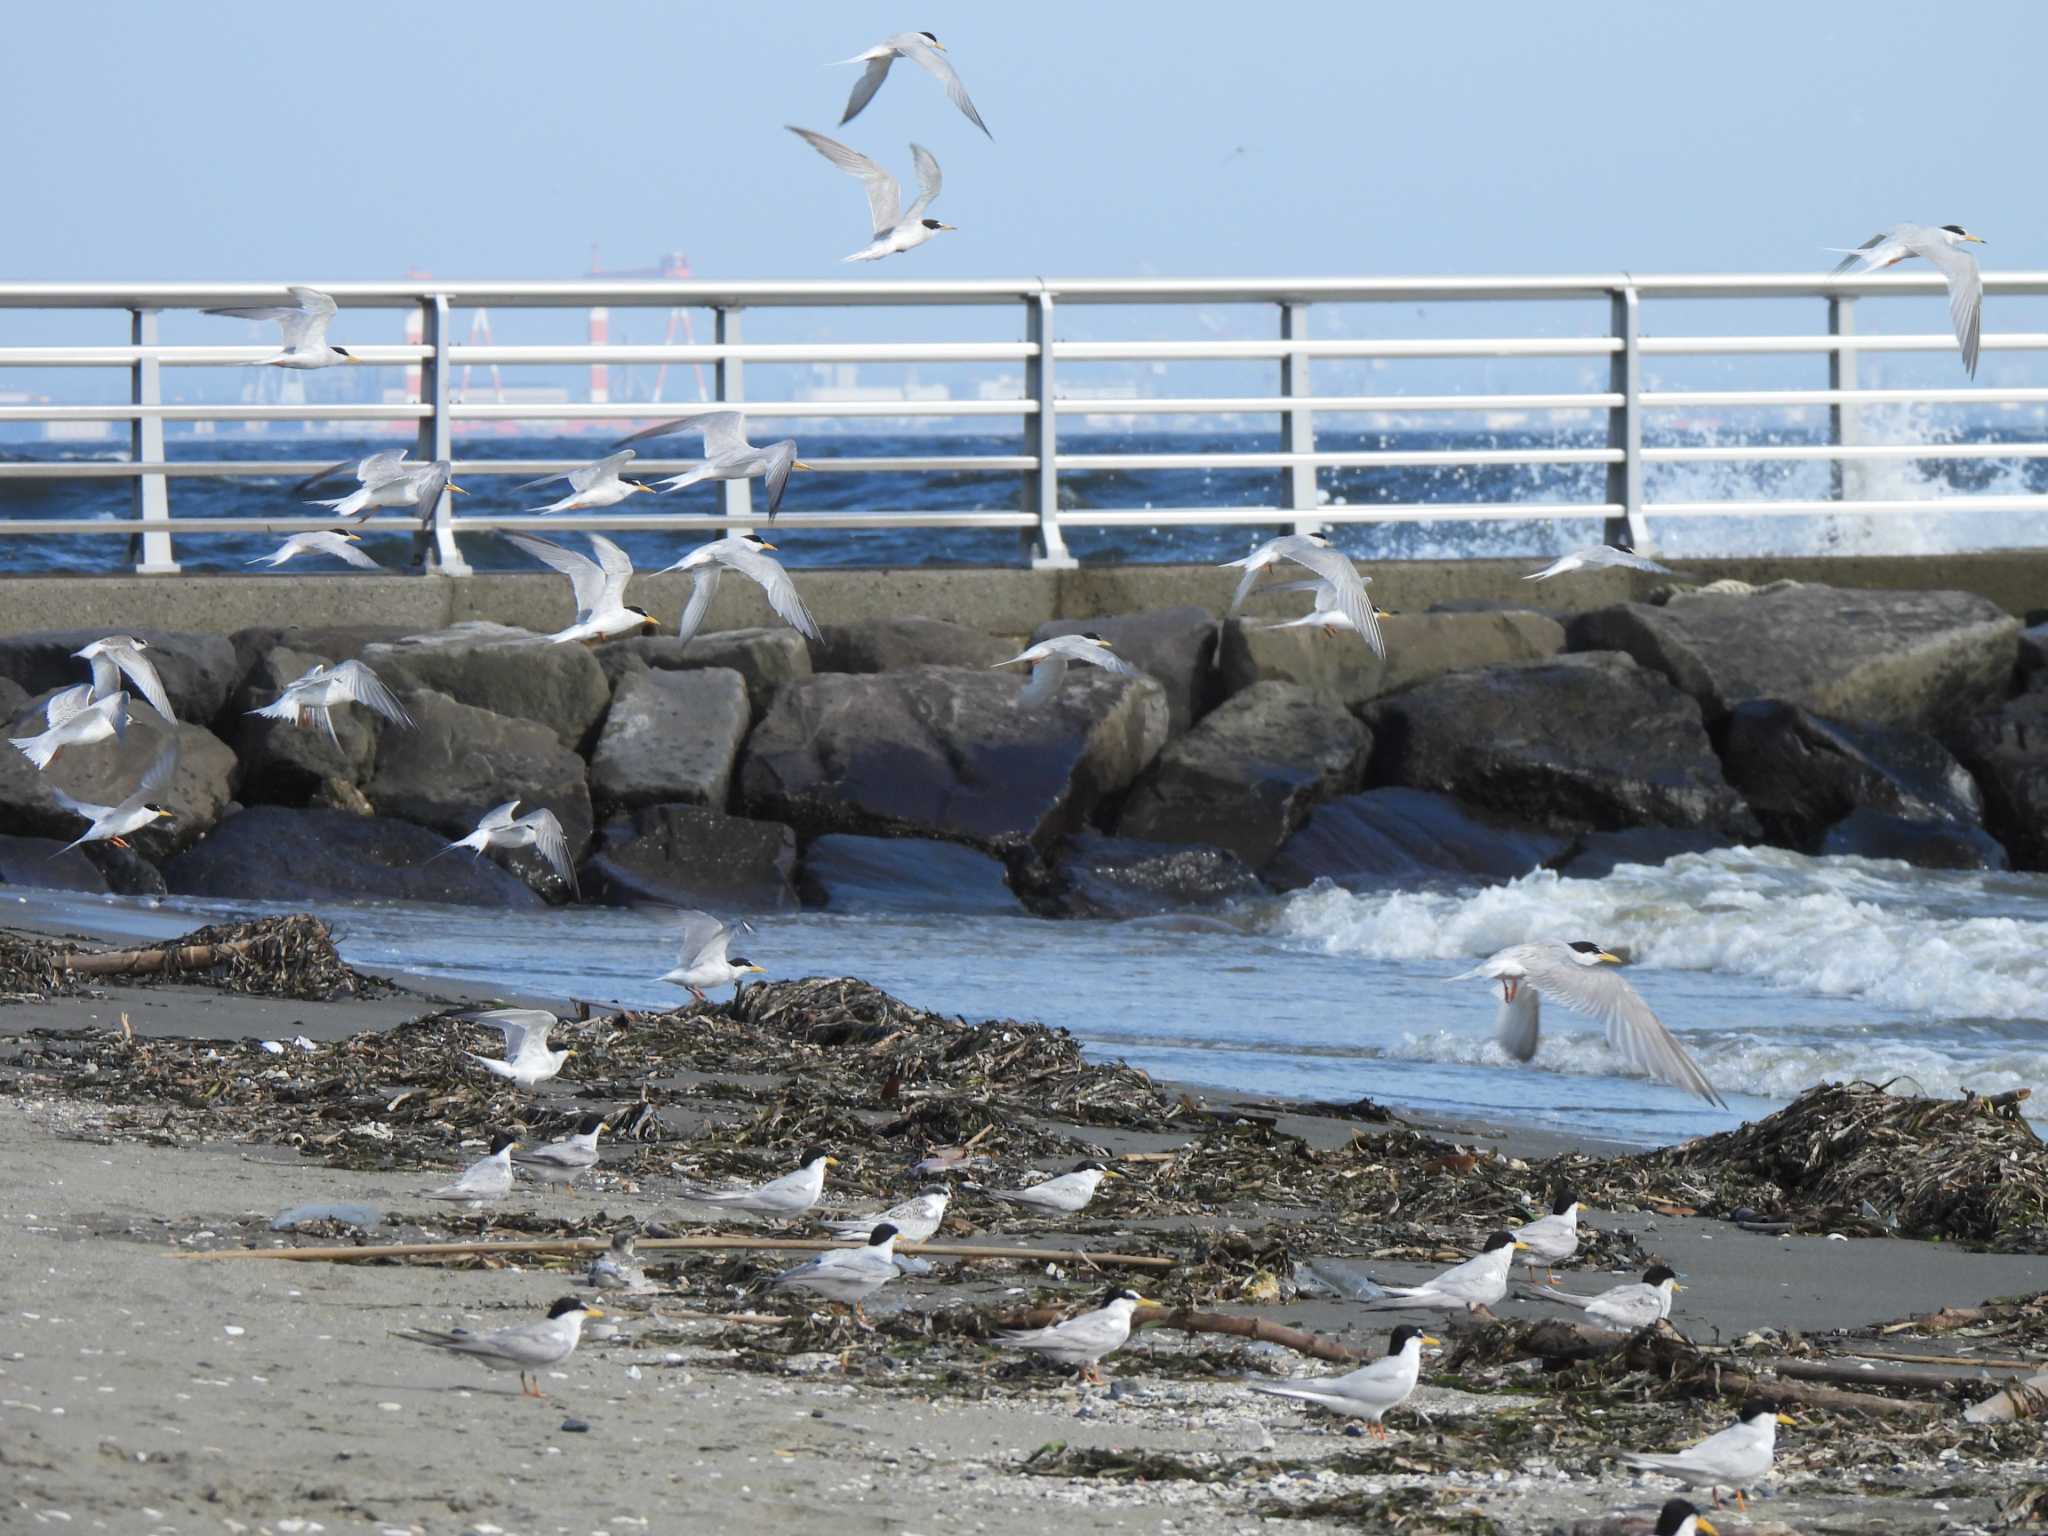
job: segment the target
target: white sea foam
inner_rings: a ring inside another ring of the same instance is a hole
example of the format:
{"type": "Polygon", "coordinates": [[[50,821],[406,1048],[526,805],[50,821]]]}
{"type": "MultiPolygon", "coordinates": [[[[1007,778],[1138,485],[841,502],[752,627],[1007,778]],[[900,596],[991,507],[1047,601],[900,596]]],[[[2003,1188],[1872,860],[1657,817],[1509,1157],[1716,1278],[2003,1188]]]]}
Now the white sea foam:
{"type": "Polygon", "coordinates": [[[1780,850],[1740,849],[1682,856],[1660,867],[1624,866],[1600,881],[1572,880],[1545,871],[1472,893],[1409,892],[1358,895],[1323,885],[1298,893],[1280,908],[1271,931],[1327,952],[1394,960],[1478,958],[1533,937],[1585,937],[1627,950],[1638,965],[1746,976],[1796,993],[1867,1000],[1888,1010],[1934,1019],[2032,1020],[2048,1017],[2048,879],[1942,873],[1859,859],[1812,859],[1780,850]]]}

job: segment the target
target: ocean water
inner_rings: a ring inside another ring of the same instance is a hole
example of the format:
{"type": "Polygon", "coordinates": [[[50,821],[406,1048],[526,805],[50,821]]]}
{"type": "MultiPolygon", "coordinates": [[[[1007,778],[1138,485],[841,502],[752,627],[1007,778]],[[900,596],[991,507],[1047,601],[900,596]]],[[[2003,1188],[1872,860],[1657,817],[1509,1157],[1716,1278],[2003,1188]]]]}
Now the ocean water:
{"type": "MultiPolygon", "coordinates": [[[[1073,1030],[1093,1052],[1215,1090],[1346,1101],[1362,1096],[1427,1112],[1523,1123],[1646,1146],[1723,1128],[1770,1111],[1815,1082],[1857,1076],[1935,1095],[2028,1088],[2048,1100],[2048,876],[1920,871],[1884,862],[1739,848],[1678,858],[1661,867],[1623,866],[1600,880],[1567,880],[1545,871],[1503,885],[1355,893],[1321,886],[1205,912],[1127,921],[1048,921],[1017,914],[836,909],[756,919],[743,951],[775,977],[854,974],[922,1006],[966,1016],[1037,1019],[1073,1030]],[[1483,983],[1444,980],[1501,946],[1544,935],[1593,937],[1630,955],[1629,979],[1682,1039],[1731,1104],[1726,1113],[1662,1085],[1623,1076],[1596,1026],[1551,1007],[1534,1064],[1512,1064],[1491,1041],[1495,991],[1483,983]]],[[[323,908],[349,961],[529,993],[645,1006],[675,1003],[679,994],[653,979],[671,963],[665,926],[645,913],[594,908],[511,915],[447,908],[331,904],[323,908]]],[[[154,938],[261,904],[34,895],[19,898],[36,915],[154,938]]]]}
{"type": "MultiPolygon", "coordinates": [[[[1670,555],[1929,552],[2048,544],[2048,514],[1961,510],[1933,514],[1652,519],[1657,549],[1670,555]]],[[[1926,443],[1929,457],[1860,468],[1859,496],[1888,500],[2048,492],[2048,459],[1942,459],[1944,444],[2027,438],[2025,424],[1994,424],[1941,410],[1867,407],[1864,420],[1873,439],[1926,443]]],[[[1317,486],[1324,505],[1349,509],[1380,503],[1566,503],[1604,500],[1604,466],[1494,465],[1320,470],[1317,486]]],[[[1340,525],[1334,540],[1363,560],[1543,555],[1602,536],[1598,519],[1567,517],[1340,525]]],[[[1016,473],[932,471],[794,475],[784,508],[809,511],[1018,509],[1024,495],[1016,473]]],[[[1283,472],[1219,468],[1062,472],[1061,505],[1075,510],[1285,505],[1283,472]]],[[[776,538],[787,564],[796,567],[1016,563],[1020,540],[1012,531],[788,530],[776,538]]],[[[1648,501],[1805,500],[1829,496],[1830,467],[1818,462],[1721,461],[1647,466],[1648,501]]],[[[1233,559],[1264,533],[1246,527],[1070,529],[1070,549],[1089,564],[1233,559]]],[[[1600,447],[1603,432],[1582,425],[1547,432],[1353,431],[1319,420],[1318,447],[1324,451],[1600,447]]],[[[241,517],[315,515],[291,477],[175,477],[170,483],[172,516],[241,517]]],[[[0,520],[58,516],[117,523],[133,515],[126,480],[0,479],[0,520]]],[[[170,459],[351,461],[401,440],[279,434],[170,437],[170,459]]],[[[829,467],[832,457],[1016,455],[1026,450],[1018,434],[816,434],[805,443],[805,460],[829,467]]],[[[1062,453],[1239,453],[1280,450],[1278,430],[1061,432],[1062,453]]],[[[126,538],[85,535],[50,539],[0,538],[0,571],[117,570],[126,559],[126,538]]],[[[585,459],[604,452],[603,438],[480,435],[458,438],[458,458],[585,459]]],[[[277,546],[277,535],[179,535],[176,554],[189,570],[236,570],[277,546]]],[[[1796,423],[1775,428],[1650,431],[1648,444],[1811,444],[1822,439],[1796,423]]],[[[528,511],[553,497],[511,491],[512,477],[471,475],[462,513],[528,511]]],[[[16,441],[0,448],[10,460],[116,460],[127,455],[110,445],[16,441]]],[[[533,563],[495,534],[464,535],[465,556],[480,569],[532,569],[533,563]]],[[[620,537],[639,566],[663,565],[703,535],[642,533],[620,537]]],[[[636,499],[631,511],[718,512],[718,488],[705,484],[658,499],[636,499]]],[[[363,547],[393,570],[409,568],[410,535],[369,535],[363,547]]],[[[280,574],[339,566],[300,561],[280,574]]],[[[692,446],[682,439],[667,451],[686,457],[692,446]]]]}

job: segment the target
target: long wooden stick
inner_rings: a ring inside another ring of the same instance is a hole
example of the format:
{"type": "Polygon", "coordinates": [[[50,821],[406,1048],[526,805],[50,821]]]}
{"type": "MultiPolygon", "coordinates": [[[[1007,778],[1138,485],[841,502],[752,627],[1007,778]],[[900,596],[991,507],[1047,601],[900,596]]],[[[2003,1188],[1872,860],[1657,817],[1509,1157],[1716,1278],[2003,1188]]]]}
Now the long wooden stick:
{"type": "Polygon", "coordinates": [[[246,953],[250,941],[234,941],[226,944],[187,946],[175,949],[150,949],[93,953],[72,952],[60,957],[57,962],[60,967],[77,974],[152,974],[174,966],[181,969],[205,969],[246,953]]]}
{"type": "MultiPolygon", "coordinates": [[[[567,1254],[602,1251],[610,1245],[607,1238],[582,1239],[518,1239],[352,1246],[252,1248],[175,1252],[170,1257],[196,1261],[259,1259],[311,1262],[339,1262],[410,1258],[435,1259],[494,1254],[567,1254]]],[[[1047,1261],[1085,1265],[1164,1270],[1173,1268],[1178,1261],[1164,1257],[1088,1251],[928,1243],[899,1245],[898,1253],[944,1258],[1047,1261]]],[[[820,1239],[783,1239],[714,1235],[639,1240],[639,1250],[725,1250],[819,1252],[847,1246],[844,1242],[820,1239]]]]}

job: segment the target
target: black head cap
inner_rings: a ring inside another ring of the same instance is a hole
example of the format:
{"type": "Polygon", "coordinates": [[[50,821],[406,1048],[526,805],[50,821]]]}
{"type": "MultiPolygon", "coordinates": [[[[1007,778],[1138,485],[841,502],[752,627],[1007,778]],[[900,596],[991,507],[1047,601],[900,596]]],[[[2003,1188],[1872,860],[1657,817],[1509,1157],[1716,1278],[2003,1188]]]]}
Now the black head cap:
{"type": "Polygon", "coordinates": [[[899,1228],[892,1223],[884,1222],[874,1227],[869,1236],[868,1241],[869,1246],[876,1246],[899,1235],[899,1228]]]}
{"type": "Polygon", "coordinates": [[[1667,1266],[1659,1264],[1649,1269],[1643,1275],[1643,1283],[1656,1287],[1668,1281],[1676,1281],[1678,1277],[1675,1271],[1667,1266]]]}
{"type": "Polygon", "coordinates": [[[1761,1418],[1774,1420],[1781,1411],[1780,1407],[1775,1401],[1759,1398],[1749,1398],[1742,1404],[1739,1414],[1740,1422],[1749,1423],[1761,1418]]]}
{"type": "Polygon", "coordinates": [[[1967,231],[1961,226],[1954,224],[1947,224],[1941,227],[1944,231],[1958,235],[1966,235],[1967,231]]]}
{"type": "Polygon", "coordinates": [[[1096,632],[1090,631],[1082,632],[1080,638],[1097,643],[1106,643],[1103,636],[1096,632]]]}
{"type": "Polygon", "coordinates": [[[925,228],[936,231],[944,228],[943,224],[934,218],[926,217],[919,221],[925,228]]]}
{"type": "Polygon", "coordinates": [[[1569,947],[1580,954],[1597,954],[1603,952],[1603,947],[1599,944],[1583,941],[1571,941],[1569,947]]]}
{"type": "Polygon", "coordinates": [[[1106,1166],[1098,1160],[1088,1160],[1077,1164],[1073,1171],[1078,1172],[1094,1171],[1107,1172],[1106,1166]]]}
{"type": "Polygon", "coordinates": [[[1388,1355],[1397,1355],[1403,1352],[1409,1343],[1422,1340],[1427,1336],[1422,1328],[1411,1325],[1403,1325],[1392,1331],[1389,1340],[1388,1355]]]}
{"type": "Polygon", "coordinates": [[[600,1113],[592,1113],[584,1116],[578,1123],[578,1134],[589,1135],[602,1129],[607,1123],[607,1117],[600,1113]]]}
{"type": "Polygon", "coordinates": [[[1660,1511],[1655,1529],[1656,1536],[1676,1536],[1687,1520],[1696,1518],[1698,1514],[1696,1506],[1684,1498],[1674,1497],[1666,1502],[1660,1511]]]}
{"type": "Polygon", "coordinates": [[[549,1310],[548,1317],[552,1320],[574,1313],[581,1313],[588,1310],[586,1303],[574,1296],[564,1296],[556,1301],[549,1310]]]}
{"type": "Polygon", "coordinates": [[[799,1160],[799,1166],[807,1168],[819,1160],[830,1155],[827,1150],[819,1146],[814,1145],[805,1149],[799,1160]]]}
{"type": "Polygon", "coordinates": [[[639,607],[632,605],[627,605],[625,611],[641,616],[643,618],[651,618],[647,611],[639,607]]]}
{"type": "Polygon", "coordinates": [[[625,1255],[633,1254],[636,1247],[636,1233],[631,1230],[622,1230],[612,1237],[610,1247],[612,1252],[625,1255]]]}
{"type": "Polygon", "coordinates": [[[518,1138],[514,1132],[500,1131],[494,1134],[491,1144],[491,1155],[497,1155],[516,1143],[518,1138]]]}
{"type": "Polygon", "coordinates": [[[750,532],[741,535],[742,540],[757,546],[764,546],[768,542],[756,533],[750,532]]]}
{"type": "Polygon", "coordinates": [[[1510,1233],[1503,1231],[1496,1231],[1488,1237],[1481,1252],[1491,1253],[1504,1248],[1512,1248],[1516,1240],[1510,1233]]]}
{"type": "Polygon", "coordinates": [[[331,348],[336,354],[345,358],[352,357],[352,353],[337,345],[331,348]]]}
{"type": "Polygon", "coordinates": [[[1553,1214],[1563,1216],[1580,1202],[1574,1192],[1568,1189],[1563,1189],[1557,1192],[1552,1208],[1553,1214]]]}
{"type": "Polygon", "coordinates": [[[153,802],[146,802],[143,809],[159,816],[168,816],[172,814],[168,809],[153,802]]]}
{"type": "Polygon", "coordinates": [[[735,967],[744,968],[754,964],[750,960],[742,956],[736,956],[732,957],[728,957],[728,963],[735,967]]]}
{"type": "Polygon", "coordinates": [[[935,44],[939,41],[931,31],[922,31],[918,34],[926,39],[929,43],[935,44]]]}
{"type": "Polygon", "coordinates": [[[1120,1286],[1113,1286],[1105,1293],[1102,1304],[1106,1305],[1121,1300],[1125,1300],[1135,1303],[1141,1302],[1142,1298],[1136,1291],[1120,1286]]]}

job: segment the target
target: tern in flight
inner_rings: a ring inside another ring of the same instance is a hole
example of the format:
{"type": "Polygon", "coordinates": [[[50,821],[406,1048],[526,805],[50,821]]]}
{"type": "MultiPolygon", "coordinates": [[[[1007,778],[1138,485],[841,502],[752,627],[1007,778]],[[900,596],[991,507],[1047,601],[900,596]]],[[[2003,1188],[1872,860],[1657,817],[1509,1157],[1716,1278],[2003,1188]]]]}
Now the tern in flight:
{"type": "Polygon", "coordinates": [[[914,248],[955,227],[924,215],[941,190],[941,169],[930,151],[914,143],[911,147],[920,193],[907,210],[901,210],[901,187],[896,178],[872,160],[823,135],[791,125],[790,129],[839,169],[862,180],[870,206],[871,243],[842,259],[849,262],[876,260],[914,248]]]}
{"type": "Polygon", "coordinates": [[[281,351],[273,356],[255,361],[260,365],[299,369],[315,369],[360,361],[344,349],[327,343],[326,332],[337,311],[336,301],[327,293],[305,286],[287,287],[292,303],[281,305],[215,308],[204,310],[205,314],[259,321],[275,321],[281,325],[281,351]]]}
{"type": "Polygon", "coordinates": [[[886,79],[896,58],[905,58],[920,65],[943,84],[950,100],[966,117],[992,139],[992,134],[972,103],[960,79],[945,56],[947,51],[932,32],[921,31],[896,34],[842,64],[863,63],[867,66],[850,94],[840,126],[854,119],[864,109],[886,79]]]}
{"type": "Polygon", "coordinates": [[[1886,268],[1916,257],[1928,260],[1943,276],[1948,287],[1952,323],[1967,373],[1973,378],[1977,369],[1981,332],[1982,280],[1977,260],[1965,245],[1987,243],[1959,225],[1927,226],[1901,223],[1870,238],[1854,251],[1848,252],[1829,275],[1840,276],[1861,264],[1864,272],[1886,268]]]}

